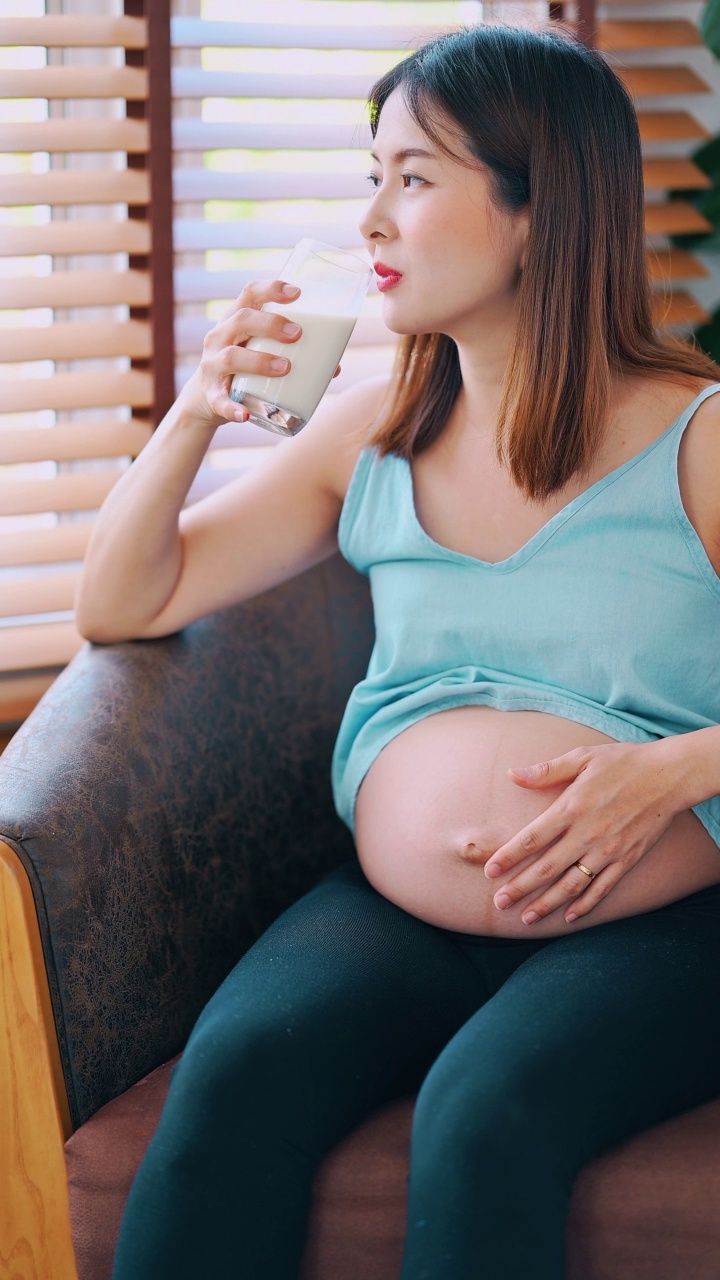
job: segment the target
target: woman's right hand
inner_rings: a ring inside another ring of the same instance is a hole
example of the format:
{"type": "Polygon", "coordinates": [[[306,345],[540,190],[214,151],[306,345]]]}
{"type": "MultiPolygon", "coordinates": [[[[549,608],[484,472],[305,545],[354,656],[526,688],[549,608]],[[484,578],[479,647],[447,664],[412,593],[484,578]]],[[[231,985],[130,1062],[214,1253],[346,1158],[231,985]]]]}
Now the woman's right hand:
{"type": "Polygon", "coordinates": [[[245,421],[249,415],[245,407],[232,400],[229,393],[233,377],[238,374],[255,374],[265,377],[284,377],[290,367],[289,360],[284,368],[278,369],[272,362],[279,358],[264,352],[246,349],[245,343],[252,337],[265,337],[291,344],[298,341],[302,331],[298,326],[295,334],[284,333],[284,326],[290,319],[271,311],[260,310],[266,302],[290,304],[295,301],[302,291],[297,287],[276,280],[271,282],[254,281],[247,284],[237,299],[214,327],[206,334],[199,366],[182,389],[179,399],[199,423],[213,429],[226,421],[245,421]]]}

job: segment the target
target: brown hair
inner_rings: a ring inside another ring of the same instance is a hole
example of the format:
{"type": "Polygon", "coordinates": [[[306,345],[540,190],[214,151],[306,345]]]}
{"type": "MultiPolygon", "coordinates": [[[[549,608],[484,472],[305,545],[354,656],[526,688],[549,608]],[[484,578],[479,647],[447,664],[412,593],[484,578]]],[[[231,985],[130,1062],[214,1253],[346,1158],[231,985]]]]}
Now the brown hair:
{"type": "MultiPolygon", "coordinates": [[[[450,126],[467,151],[487,171],[491,203],[503,212],[530,209],[529,237],[517,297],[514,343],[505,376],[495,442],[498,458],[527,497],[542,501],[578,473],[586,473],[602,439],[614,376],[652,373],[694,388],[697,379],[720,381],[720,367],[695,342],[659,332],[652,322],[644,218],[644,197],[640,136],[632,98],[603,57],[565,30],[546,23],[530,27],[482,24],[439,35],[394,67],[373,85],[368,101],[373,139],[386,98],[399,86],[412,116],[435,145],[465,164],[473,161],[451,151],[436,125],[450,126]]],[[[393,453],[411,460],[442,432],[461,385],[457,346],[448,335],[423,333],[399,338],[391,382],[370,441],[381,454],[393,453]]]]}

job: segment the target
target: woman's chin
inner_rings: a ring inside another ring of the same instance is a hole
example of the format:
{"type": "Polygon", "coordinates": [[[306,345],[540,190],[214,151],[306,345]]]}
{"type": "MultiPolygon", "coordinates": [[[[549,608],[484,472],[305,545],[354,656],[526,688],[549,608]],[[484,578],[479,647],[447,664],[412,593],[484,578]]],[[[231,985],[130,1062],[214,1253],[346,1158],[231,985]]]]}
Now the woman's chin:
{"type": "Polygon", "coordinates": [[[438,331],[432,327],[415,324],[406,323],[396,316],[387,316],[383,310],[383,322],[388,330],[400,336],[419,336],[422,334],[429,334],[438,331]]]}

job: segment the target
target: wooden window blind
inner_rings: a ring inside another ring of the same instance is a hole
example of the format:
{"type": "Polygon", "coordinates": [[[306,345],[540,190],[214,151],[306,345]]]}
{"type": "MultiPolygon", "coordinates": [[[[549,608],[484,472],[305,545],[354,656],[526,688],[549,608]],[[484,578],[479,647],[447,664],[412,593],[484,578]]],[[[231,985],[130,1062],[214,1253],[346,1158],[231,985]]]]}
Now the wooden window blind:
{"type": "Polygon", "coordinates": [[[153,0],[151,18],[116,13],[113,0],[99,0],[92,15],[66,13],[50,0],[47,11],[0,19],[0,43],[6,56],[0,87],[0,152],[4,153],[3,220],[1,241],[2,301],[0,396],[0,721],[20,719],[82,643],[71,616],[74,590],[94,514],[119,475],[148,439],[159,404],[173,398],[172,258],[167,233],[171,218],[170,115],[149,118],[150,45],[155,81],[166,80],[165,99],[169,104],[169,15],[162,0],[153,0]],[[157,333],[170,334],[169,348],[160,346],[157,333]]]}

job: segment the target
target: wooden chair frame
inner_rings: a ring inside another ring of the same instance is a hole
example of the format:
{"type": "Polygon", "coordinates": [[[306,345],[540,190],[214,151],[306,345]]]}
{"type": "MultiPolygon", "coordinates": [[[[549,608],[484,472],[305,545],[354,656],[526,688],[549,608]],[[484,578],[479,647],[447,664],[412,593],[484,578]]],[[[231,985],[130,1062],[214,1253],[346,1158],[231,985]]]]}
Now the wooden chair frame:
{"type": "Polygon", "coordinates": [[[5,1148],[4,1185],[0,1199],[0,1277],[41,1276],[45,1280],[76,1280],[77,1273],[71,1235],[66,1171],[63,1146],[72,1131],[38,923],[30,882],[19,858],[8,844],[0,840],[0,1000],[2,1004],[2,1030],[0,1034],[0,1116],[5,1148]]]}

